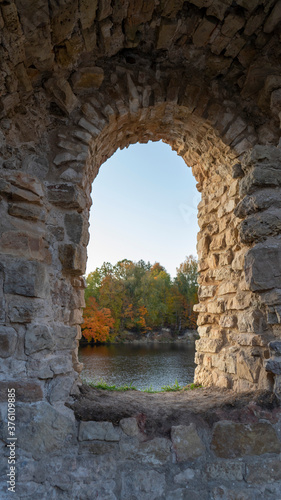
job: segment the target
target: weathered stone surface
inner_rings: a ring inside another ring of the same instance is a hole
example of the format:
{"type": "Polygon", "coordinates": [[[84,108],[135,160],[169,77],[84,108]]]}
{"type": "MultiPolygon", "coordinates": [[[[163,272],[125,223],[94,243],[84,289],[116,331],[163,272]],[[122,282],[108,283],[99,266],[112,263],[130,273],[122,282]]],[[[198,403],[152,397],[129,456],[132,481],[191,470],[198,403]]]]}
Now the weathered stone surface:
{"type": "Polygon", "coordinates": [[[122,473],[121,478],[122,482],[122,486],[121,495],[124,500],[130,500],[133,498],[141,498],[144,500],[155,500],[164,493],[165,487],[165,475],[156,471],[152,470],[147,470],[139,469],[138,471],[134,471],[134,474],[128,474],[127,471],[122,473]]]}
{"type": "Polygon", "coordinates": [[[185,469],[185,470],[174,476],[174,482],[177,484],[185,484],[192,480],[193,478],[194,480],[195,473],[193,469],[189,468],[185,469]]]}
{"type": "Polygon", "coordinates": [[[0,355],[2,358],[6,358],[11,356],[14,354],[17,343],[17,333],[15,329],[14,328],[0,325],[0,355]]]}
{"type": "Polygon", "coordinates": [[[163,438],[157,438],[157,437],[148,442],[141,443],[137,454],[138,459],[140,459],[142,463],[145,463],[153,465],[160,465],[169,462],[171,459],[171,441],[167,439],[163,438]]]}
{"type": "Polygon", "coordinates": [[[25,341],[25,351],[27,355],[46,349],[51,351],[55,345],[55,341],[53,333],[49,327],[45,325],[39,325],[29,324],[26,330],[25,341]]]}
{"type": "Polygon", "coordinates": [[[119,433],[113,426],[111,422],[98,422],[90,421],[88,422],[82,422],[80,423],[78,439],[81,441],[97,440],[106,441],[119,441],[120,437],[119,433]]]}
{"type": "Polygon", "coordinates": [[[85,198],[82,193],[78,189],[78,188],[70,184],[62,183],[64,184],[47,185],[47,193],[48,199],[52,204],[66,208],[71,208],[81,210],[85,208],[86,204],[85,198]]]}
{"type": "Polygon", "coordinates": [[[65,417],[58,412],[50,405],[45,402],[40,402],[31,406],[22,404],[18,406],[17,410],[18,426],[18,447],[26,451],[31,453],[33,457],[38,459],[43,454],[61,450],[73,443],[76,436],[76,430],[74,425],[71,420],[65,417]]]}
{"type": "Polygon", "coordinates": [[[9,205],[8,212],[11,216],[22,218],[28,220],[35,220],[44,221],[45,217],[45,211],[41,208],[34,205],[23,203],[14,203],[9,205]]]}
{"type": "Polygon", "coordinates": [[[63,271],[67,271],[76,274],[80,275],[85,272],[86,262],[86,252],[85,248],[79,245],[71,244],[62,244],[59,248],[59,258],[62,265],[63,271]]]}
{"type": "Polygon", "coordinates": [[[245,275],[246,281],[253,291],[272,289],[279,286],[281,273],[281,258],[280,243],[278,239],[269,239],[263,243],[259,243],[252,248],[245,256],[245,275]],[[267,263],[265,268],[263,263],[267,263]]]}
{"type": "Polygon", "coordinates": [[[90,68],[84,68],[80,71],[76,72],[72,77],[72,82],[75,90],[91,90],[94,88],[99,88],[104,80],[104,72],[102,68],[98,67],[94,67],[90,68]]]}
{"type": "Polygon", "coordinates": [[[64,218],[64,223],[67,234],[71,242],[78,244],[79,244],[81,239],[83,226],[83,217],[79,214],[74,213],[72,214],[66,214],[64,218]]]}
{"type": "Polygon", "coordinates": [[[172,427],[171,433],[171,437],[178,463],[187,460],[194,459],[201,456],[205,451],[205,447],[202,441],[197,432],[196,428],[194,424],[190,424],[189,426],[178,426],[172,427]]]}
{"type": "Polygon", "coordinates": [[[245,464],[240,462],[235,462],[231,460],[229,460],[222,462],[215,462],[207,465],[205,471],[208,480],[231,481],[243,481],[245,473],[245,464]]]}
{"type": "Polygon", "coordinates": [[[214,427],[211,446],[216,455],[223,458],[231,458],[242,457],[248,455],[261,455],[265,453],[280,453],[281,445],[274,429],[269,423],[255,423],[246,425],[239,423],[225,421],[217,422],[214,427]]]}
{"type": "Polygon", "coordinates": [[[44,298],[48,292],[48,278],[45,265],[42,263],[18,259],[9,262],[9,266],[5,273],[4,293],[20,295],[30,297],[35,297],[44,298]]]}
{"type": "Polygon", "coordinates": [[[139,433],[139,428],[137,422],[137,420],[133,417],[128,417],[130,418],[125,418],[120,420],[120,424],[119,424],[124,433],[128,436],[133,437],[138,435],[139,433]]]}

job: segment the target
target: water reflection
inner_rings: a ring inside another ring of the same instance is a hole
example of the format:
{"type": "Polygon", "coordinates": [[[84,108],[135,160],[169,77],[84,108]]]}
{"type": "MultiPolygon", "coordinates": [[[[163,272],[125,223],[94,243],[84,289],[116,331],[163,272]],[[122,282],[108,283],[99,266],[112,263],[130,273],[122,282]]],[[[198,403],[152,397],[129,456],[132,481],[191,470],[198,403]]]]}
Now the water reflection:
{"type": "Polygon", "coordinates": [[[118,386],[126,384],[131,384],[139,389],[143,389],[152,386],[154,390],[159,390],[164,385],[173,385],[176,379],[181,386],[193,382],[195,368],[194,359],[195,348],[194,343],[168,344],[118,344],[106,346],[89,346],[79,348],[79,360],[84,364],[84,368],[82,372],[82,377],[88,380],[95,381],[101,378],[109,384],[114,384],[118,386]]]}

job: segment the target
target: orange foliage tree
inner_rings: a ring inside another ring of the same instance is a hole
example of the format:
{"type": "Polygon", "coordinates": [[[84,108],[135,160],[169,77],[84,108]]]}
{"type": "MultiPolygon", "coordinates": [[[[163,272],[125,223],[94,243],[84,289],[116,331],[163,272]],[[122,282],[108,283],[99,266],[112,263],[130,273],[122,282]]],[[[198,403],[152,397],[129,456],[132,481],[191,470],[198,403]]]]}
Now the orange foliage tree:
{"type": "Polygon", "coordinates": [[[96,299],[93,297],[89,297],[86,308],[84,309],[84,313],[83,317],[84,321],[82,325],[81,325],[83,336],[89,341],[93,339],[96,342],[104,342],[109,340],[110,334],[110,330],[114,325],[114,319],[112,318],[110,309],[106,308],[99,308],[96,299]]]}

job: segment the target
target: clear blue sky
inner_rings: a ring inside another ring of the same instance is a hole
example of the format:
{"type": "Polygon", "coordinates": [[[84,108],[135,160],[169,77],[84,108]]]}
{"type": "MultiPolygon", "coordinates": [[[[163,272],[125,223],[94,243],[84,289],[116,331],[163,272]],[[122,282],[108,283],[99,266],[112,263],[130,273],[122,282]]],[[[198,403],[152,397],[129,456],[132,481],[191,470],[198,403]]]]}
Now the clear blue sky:
{"type": "Polygon", "coordinates": [[[150,142],[146,144],[135,144],[124,150],[119,150],[103,164],[93,184],[92,194],[93,204],[90,217],[90,240],[88,248],[87,274],[107,261],[113,264],[125,258],[135,261],[142,259],[147,262],[160,262],[174,278],[177,268],[189,254],[196,256],[196,239],[198,230],[197,219],[197,206],[200,200],[200,194],[196,188],[196,182],[191,170],[177,154],[168,145],[161,142],[150,142]]]}

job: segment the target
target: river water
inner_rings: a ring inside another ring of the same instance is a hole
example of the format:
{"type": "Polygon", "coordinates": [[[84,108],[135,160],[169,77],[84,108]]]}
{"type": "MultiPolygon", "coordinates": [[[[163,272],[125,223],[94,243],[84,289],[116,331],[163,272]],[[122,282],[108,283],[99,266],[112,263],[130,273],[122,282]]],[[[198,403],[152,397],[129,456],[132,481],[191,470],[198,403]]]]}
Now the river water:
{"type": "Polygon", "coordinates": [[[101,379],[110,385],[114,384],[117,386],[133,384],[137,389],[143,389],[151,387],[155,390],[159,390],[166,385],[173,385],[176,379],[181,386],[193,382],[195,365],[194,360],[195,349],[194,342],[190,343],[163,343],[141,344],[118,344],[80,347],[79,352],[79,360],[84,364],[84,368],[81,374],[84,379],[95,382],[101,379]]]}

